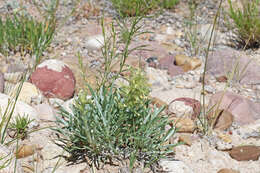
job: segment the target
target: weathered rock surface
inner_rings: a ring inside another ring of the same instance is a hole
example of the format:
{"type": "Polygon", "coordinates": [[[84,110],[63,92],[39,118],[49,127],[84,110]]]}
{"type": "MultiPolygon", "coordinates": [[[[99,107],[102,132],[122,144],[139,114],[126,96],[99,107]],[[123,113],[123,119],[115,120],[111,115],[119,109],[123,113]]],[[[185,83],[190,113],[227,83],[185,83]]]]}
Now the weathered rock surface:
{"type": "Polygon", "coordinates": [[[255,63],[251,62],[250,58],[242,54],[242,53],[230,48],[226,49],[220,50],[213,52],[209,54],[207,68],[207,72],[215,77],[226,76],[227,76],[230,72],[231,74],[235,67],[237,71],[236,74],[238,75],[234,75],[233,81],[240,82],[238,83],[245,84],[259,84],[260,82],[260,66],[255,63]]]}
{"type": "Polygon", "coordinates": [[[231,151],[229,151],[230,156],[234,159],[238,161],[245,161],[254,160],[254,161],[259,159],[260,153],[260,147],[258,146],[241,146],[237,147],[233,147],[231,151]]]}
{"type": "Polygon", "coordinates": [[[220,102],[219,109],[228,110],[234,117],[234,122],[236,122],[242,125],[245,124],[251,123],[260,118],[260,105],[259,103],[255,103],[250,100],[239,95],[235,94],[231,92],[219,92],[217,93],[211,97],[209,104],[208,109],[210,109],[214,106],[213,110],[211,111],[215,111],[218,106],[216,105],[220,102]]]}
{"type": "Polygon", "coordinates": [[[32,74],[30,79],[32,83],[36,85],[42,92],[46,97],[56,97],[65,100],[73,96],[75,88],[75,79],[73,74],[70,68],[65,64],[61,61],[53,59],[51,59],[45,61],[37,66],[37,69],[32,74]]]}

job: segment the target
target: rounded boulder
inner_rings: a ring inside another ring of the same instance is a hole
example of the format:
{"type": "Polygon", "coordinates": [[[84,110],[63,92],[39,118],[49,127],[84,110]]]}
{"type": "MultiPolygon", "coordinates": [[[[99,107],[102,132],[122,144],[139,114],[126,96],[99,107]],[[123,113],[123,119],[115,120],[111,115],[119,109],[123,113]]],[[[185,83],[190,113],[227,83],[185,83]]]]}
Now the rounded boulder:
{"type": "Polygon", "coordinates": [[[59,98],[64,100],[68,99],[72,97],[74,93],[76,81],[74,75],[72,71],[66,64],[61,61],[55,59],[51,59],[45,61],[37,66],[36,70],[33,72],[30,79],[33,84],[43,93],[43,95],[49,98],[59,98]]]}

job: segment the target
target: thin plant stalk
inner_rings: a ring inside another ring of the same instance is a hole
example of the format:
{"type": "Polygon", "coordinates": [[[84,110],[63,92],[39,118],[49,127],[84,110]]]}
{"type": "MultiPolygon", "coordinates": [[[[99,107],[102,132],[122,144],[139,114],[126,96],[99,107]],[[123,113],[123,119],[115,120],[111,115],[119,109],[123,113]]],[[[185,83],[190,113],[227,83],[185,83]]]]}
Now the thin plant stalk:
{"type": "Polygon", "coordinates": [[[217,19],[219,16],[223,0],[220,0],[220,1],[217,12],[214,18],[213,26],[211,32],[209,41],[208,46],[206,50],[205,62],[203,74],[202,79],[202,94],[201,92],[203,99],[202,97],[203,101],[203,104],[202,102],[203,108],[202,108],[203,110],[203,126],[207,128],[205,130],[204,128],[204,133],[207,133],[208,129],[208,124],[206,112],[205,95],[205,79],[207,68],[208,57],[210,48],[213,35],[214,31],[215,28],[217,23],[217,19]]]}

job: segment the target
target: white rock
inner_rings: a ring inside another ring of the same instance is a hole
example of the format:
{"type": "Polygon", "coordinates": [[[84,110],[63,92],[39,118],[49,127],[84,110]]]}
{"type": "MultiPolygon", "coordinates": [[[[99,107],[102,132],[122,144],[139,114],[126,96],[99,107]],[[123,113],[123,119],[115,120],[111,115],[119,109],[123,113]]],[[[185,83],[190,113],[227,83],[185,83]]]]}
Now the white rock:
{"type": "Polygon", "coordinates": [[[169,110],[170,112],[175,114],[178,117],[182,117],[184,116],[191,117],[191,116],[193,113],[193,108],[191,106],[185,105],[186,104],[182,101],[175,101],[169,105],[169,110]]]}
{"type": "MultiPolygon", "coordinates": [[[[14,111],[12,115],[12,119],[11,121],[13,121],[13,119],[19,115],[22,117],[24,116],[28,116],[29,119],[34,119],[34,120],[30,125],[29,127],[33,127],[38,126],[38,121],[37,123],[38,118],[37,116],[37,112],[34,108],[27,104],[21,101],[17,101],[16,105],[15,106],[14,111]]],[[[3,115],[8,106],[9,99],[12,102],[10,103],[14,103],[14,100],[9,97],[8,95],[2,94],[0,92],[0,107],[1,115],[3,115]]],[[[12,104],[10,105],[9,106],[9,112],[11,112],[12,108],[12,104]]]]}
{"type": "Polygon", "coordinates": [[[53,108],[48,104],[41,104],[37,105],[34,107],[38,113],[38,115],[39,119],[44,120],[50,121],[54,121],[56,120],[53,108]]]}
{"type": "Polygon", "coordinates": [[[65,63],[59,60],[54,59],[50,59],[48,60],[47,60],[38,65],[37,68],[41,68],[46,67],[48,69],[55,71],[62,72],[63,68],[68,65],[65,64],[65,63]]]}
{"type": "Polygon", "coordinates": [[[52,106],[56,108],[60,107],[63,103],[64,105],[64,101],[62,99],[56,98],[49,98],[49,101],[52,106]]]}
{"type": "Polygon", "coordinates": [[[75,99],[76,98],[71,98],[73,99],[70,99],[63,103],[62,106],[65,110],[71,114],[74,113],[72,111],[72,107],[74,103],[75,99]]]}
{"type": "MultiPolygon", "coordinates": [[[[39,98],[41,97],[40,93],[37,88],[36,86],[31,83],[27,82],[24,82],[19,95],[18,100],[22,101],[28,104],[32,104],[31,103],[34,98],[34,100],[37,99],[37,101],[39,96],[39,98]]],[[[18,88],[20,84],[21,83],[17,83],[16,85],[11,91],[9,95],[12,97],[14,97],[16,95],[18,88]]]]}
{"type": "Polygon", "coordinates": [[[163,171],[167,171],[169,173],[193,173],[193,172],[184,162],[180,161],[175,161],[165,160],[161,160],[159,164],[162,166],[163,170],[163,171]]]}
{"type": "Polygon", "coordinates": [[[91,50],[96,50],[101,48],[104,44],[104,38],[102,34],[100,34],[98,35],[90,36],[87,40],[85,44],[86,47],[91,50]]]}

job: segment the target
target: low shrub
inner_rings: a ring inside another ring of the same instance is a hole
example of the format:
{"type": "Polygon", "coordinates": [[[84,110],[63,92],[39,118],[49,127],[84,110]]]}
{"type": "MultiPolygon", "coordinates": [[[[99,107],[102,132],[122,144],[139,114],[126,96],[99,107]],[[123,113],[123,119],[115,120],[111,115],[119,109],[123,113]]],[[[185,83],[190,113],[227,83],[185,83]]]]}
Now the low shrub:
{"type": "Polygon", "coordinates": [[[66,151],[71,154],[69,158],[72,161],[88,161],[89,165],[94,165],[99,169],[101,164],[110,163],[118,163],[126,160],[130,160],[130,168],[134,167],[136,162],[142,163],[146,166],[154,167],[159,160],[166,157],[168,153],[173,153],[174,144],[165,144],[168,140],[176,131],[175,126],[166,131],[166,126],[170,123],[167,117],[160,115],[164,108],[150,107],[151,100],[147,97],[146,90],[142,88],[138,89],[143,82],[140,82],[137,72],[137,77],[133,77],[129,83],[129,87],[117,88],[113,87],[113,84],[110,88],[102,87],[99,90],[95,91],[90,88],[90,99],[85,91],[81,93],[72,108],[72,114],[62,109],[61,112],[62,118],[58,118],[57,122],[58,126],[55,130],[59,135],[58,144],[66,151]],[[135,98],[133,94],[139,94],[135,98]]]}

